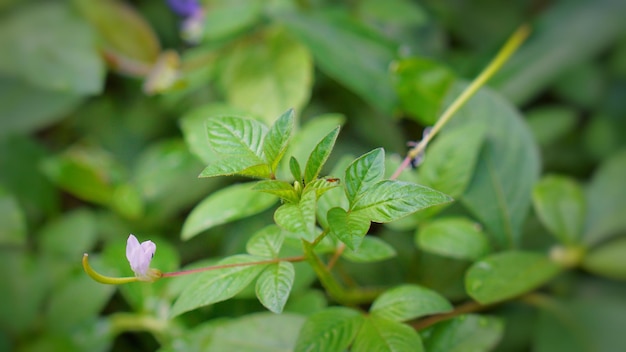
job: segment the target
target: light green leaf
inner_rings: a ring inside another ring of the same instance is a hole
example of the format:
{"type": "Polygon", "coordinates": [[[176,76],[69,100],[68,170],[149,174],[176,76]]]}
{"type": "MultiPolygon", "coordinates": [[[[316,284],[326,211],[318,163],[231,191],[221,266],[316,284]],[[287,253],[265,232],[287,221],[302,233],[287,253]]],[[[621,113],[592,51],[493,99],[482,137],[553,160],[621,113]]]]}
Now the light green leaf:
{"type": "Polygon", "coordinates": [[[234,106],[250,109],[254,113],[263,117],[265,122],[269,125],[287,108],[292,107],[299,111],[308,101],[313,81],[313,64],[311,56],[306,47],[294,39],[284,28],[273,27],[263,32],[257,32],[260,40],[248,41],[239,41],[230,54],[224,61],[221,80],[228,102],[234,106]]]}
{"type": "MultiPolygon", "coordinates": [[[[170,317],[174,317],[191,310],[204,306],[229,299],[241,291],[256,278],[267,265],[246,265],[215,270],[197,275],[194,281],[189,284],[182,292],[174,304],[170,312],[170,317]]],[[[248,255],[237,255],[225,259],[219,262],[219,265],[257,262],[266,259],[248,255]]]]}
{"type": "Polygon", "coordinates": [[[232,155],[216,160],[203,169],[199,177],[208,177],[223,176],[238,175],[256,178],[270,178],[270,172],[269,165],[265,164],[257,164],[259,159],[248,155],[232,155]]]}
{"type": "Polygon", "coordinates": [[[366,318],[353,344],[351,351],[356,352],[381,351],[398,352],[411,351],[420,352],[424,350],[422,344],[421,338],[415,329],[405,324],[373,316],[366,318]]]}
{"type": "Polygon", "coordinates": [[[297,339],[295,352],[310,352],[343,351],[349,346],[357,334],[364,320],[363,316],[357,311],[352,309],[341,307],[331,307],[310,316],[304,324],[297,339]]]}
{"type": "Polygon", "coordinates": [[[292,175],[294,178],[294,180],[301,183],[303,180],[302,174],[302,170],[299,163],[295,157],[291,156],[289,161],[289,165],[290,171],[292,175]]]}
{"type": "Polygon", "coordinates": [[[279,227],[274,225],[270,225],[255,233],[248,241],[246,245],[246,251],[252,255],[271,258],[277,258],[283,243],[284,238],[279,227]]]}
{"type": "Polygon", "coordinates": [[[295,190],[293,185],[289,184],[288,182],[276,180],[263,180],[256,183],[252,188],[254,190],[271,194],[275,195],[279,197],[285,201],[289,203],[299,203],[299,197],[295,190]]]}
{"type": "Polygon", "coordinates": [[[393,257],[397,254],[394,248],[379,238],[370,236],[363,237],[363,239],[357,252],[348,248],[343,252],[343,257],[350,261],[360,263],[365,263],[382,261],[393,257]]]}
{"type": "Polygon", "coordinates": [[[391,289],[385,292],[374,301],[370,309],[372,316],[401,322],[432,314],[449,312],[453,309],[452,305],[443,297],[434,291],[417,285],[412,285],[406,284],[391,289]]]}
{"type": "Polygon", "coordinates": [[[274,219],[277,225],[284,229],[297,235],[309,241],[315,240],[315,213],[316,197],[315,192],[309,192],[302,195],[299,204],[292,204],[290,203],[284,204],[277,209],[274,215],[274,219]]]}
{"type": "Polygon", "coordinates": [[[344,125],[345,117],[340,114],[322,114],[315,117],[305,123],[296,133],[290,143],[287,154],[292,156],[298,161],[306,160],[310,155],[312,150],[325,136],[333,131],[338,126],[344,125]]]}
{"type": "Polygon", "coordinates": [[[560,271],[560,267],[543,255],[537,253],[517,251],[507,251],[492,255],[473,264],[466,273],[465,282],[467,293],[481,304],[490,304],[518,296],[537,288],[555,277],[560,271]]]}
{"type": "Polygon", "coordinates": [[[61,217],[46,224],[40,231],[38,243],[45,252],[57,255],[61,257],[78,258],[93,247],[97,240],[97,226],[96,219],[91,211],[83,208],[66,213],[61,217]]]}
{"type": "Polygon", "coordinates": [[[204,25],[203,29],[203,38],[211,40],[219,40],[238,33],[253,25],[262,18],[263,11],[262,2],[257,0],[253,1],[246,0],[242,1],[236,1],[231,0],[227,1],[212,2],[211,6],[211,11],[205,11],[204,25]]]}
{"type": "Polygon", "coordinates": [[[319,178],[314,180],[306,185],[303,191],[304,193],[309,192],[315,192],[317,199],[325,193],[340,186],[341,179],[329,177],[325,177],[323,178],[319,178]]]}
{"type": "Polygon", "coordinates": [[[96,94],[101,92],[104,82],[105,67],[95,47],[94,37],[88,25],[75,16],[66,3],[47,2],[39,4],[21,7],[5,19],[0,26],[0,45],[3,49],[3,53],[0,57],[0,73],[20,78],[36,87],[48,90],[79,94],[96,94]]]}
{"type": "Polygon", "coordinates": [[[304,181],[306,185],[317,178],[330,154],[334,146],[340,128],[336,127],[319,142],[312,151],[305,166],[304,181]]]}
{"type": "Polygon", "coordinates": [[[364,237],[368,232],[370,225],[370,221],[368,217],[361,213],[346,212],[343,208],[336,207],[329,210],[327,216],[327,220],[330,231],[336,238],[340,240],[353,250],[358,250],[364,237]]]}
{"type": "Polygon", "coordinates": [[[191,212],[185,221],[182,229],[181,238],[186,241],[203,231],[218,225],[253,215],[267,209],[276,203],[277,198],[271,195],[252,191],[249,183],[230,185],[210,195],[197,205],[191,212]]]}
{"type": "Polygon", "coordinates": [[[279,117],[270,128],[263,142],[263,148],[266,159],[270,166],[270,169],[274,172],[286,151],[295,125],[294,118],[294,110],[290,109],[279,117]]]}
{"type": "Polygon", "coordinates": [[[489,240],[482,231],[480,225],[468,219],[460,217],[456,218],[441,218],[426,224],[420,228],[416,234],[416,241],[418,245],[422,250],[440,255],[459,259],[476,260],[487,254],[490,250],[489,240]]]}
{"type": "Polygon", "coordinates": [[[626,237],[621,237],[603,244],[596,248],[591,249],[589,254],[586,255],[582,264],[583,268],[595,274],[606,277],[621,280],[626,280],[626,237]]]}
{"type": "Polygon", "coordinates": [[[361,195],[363,195],[374,184],[382,179],[385,171],[384,156],[384,151],[382,148],[378,148],[363,155],[355,160],[346,168],[345,175],[345,190],[351,205],[355,203],[361,195]]]}
{"type": "Polygon", "coordinates": [[[384,223],[396,220],[422,209],[435,205],[446,203],[453,200],[444,194],[426,187],[415,184],[400,181],[384,180],[377,183],[353,205],[351,211],[360,213],[364,215],[372,221],[384,223]]]}
{"type": "Polygon", "coordinates": [[[504,332],[504,325],[502,320],[494,317],[482,316],[469,314],[464,315],[439,323],[435,325],[428,339],[425,340],[425,350],[435,352],[476,352],[491,351],[501,339],[504,332]]]}
{"type": "Polygon", "coordinates": [[[561,176],[551,175],[543,177],[535,186],[533,192],[533,201],[536,213],[544,225],[564,244],[572,244],[576,243],[582,234],[586,212],[586,206],[585,197],[582,189],[576,181],[567,177],[561,176]]]}
{"type": "Polygon", "coordinates": [[[225,116],[211,118],[206,120],[206,128],[208,132],[208,139],[210,147],[218,154],[231,156],[235,155],[257,160],[256,164],[261,164],[265,163],[262,144],[267,132],[267,127],[258,121],[239,117],[225,116]]]}
{"type": "Polygon", "coordinates": [[[5,193],[3,189],[0,188],[0,246],[5,246],[8,248],[14,246],[21,246],[26,244],[26,218],[16,199],[12,196],[5,193]]]}
{"type": "Polygon", "coordinates": [[[289,262],[282,261],[278,263],[269,265],[260,276],[256,284],[256,294],[260,302],[268,309],[274,313],[281,314],[291,291],[294,282],[295,274],[295,270],[293,264],[289,262]]]}

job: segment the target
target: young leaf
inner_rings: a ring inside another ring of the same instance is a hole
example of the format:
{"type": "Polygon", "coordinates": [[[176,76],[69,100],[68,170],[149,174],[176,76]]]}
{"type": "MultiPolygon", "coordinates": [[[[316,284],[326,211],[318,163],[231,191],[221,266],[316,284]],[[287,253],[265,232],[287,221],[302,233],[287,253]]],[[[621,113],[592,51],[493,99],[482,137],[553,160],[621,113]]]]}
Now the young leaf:
{"type": "Polygon", "coordinates": [[[256,159],[258,165],[266,162],[263,156],[263,141],[266,135],[267,127],[258,121],[238,117],[224,116],[211,118],[206,120],[206,128],[208,132],[209,145],[216,153],[224,155],[231,155],[244,156],[251,159],[256,159]]]}
{"type": "Polygon", "coordinates": [[[586,211],[585,197],[582,189],[574,180],[560,176],[546,176],[539,183],[535,185],[533,192],[533,201],[535,209],[539,218],[546,227],[564,244],[571,244],[576,243],[582,233],[586,211]]]}
{"type": "Polygon", "coordinates": [[[181,235],[182,240],[188,240],[203,231],[215,226],[256,214],[270,207],[276,203],[277,198],[271,195],[258,192],[253,192],[249,183],[230,185],[229,186],[208,196],[193,209],[185,221],[181,235]]]}
{"type": "Polygon", "coordinates": [[[281,314],[291,291],[294,282],[295,274],[295,270],[293,264],[289,262],[282,261],[278,263],[269,265],[263,272],[258,279],[256,285],[256,294],[260,302],[268,309],[274,313],[281,314]]]}
{"type": "Polygon", "coordinates": [[[300,182],[304,181],[303,180],[302,174],[302,170],[296,158],[292,156],[289,161],[289,165],[291,173],[293,176],[295,181],[300,182]]]}
{"type": "Polygon", "coordinates": [[[355,213],[361,213],[372,221],[383,223],[394,221],[424,208],[452,201],[450,197],[444,194],[426,187],[415,184],[400,181],[388,180],[383,180],[372,186],[353,206],[351,210],[355,213]]]}
{"type": "Polygon", "coordinates": [[[432,352],[451,352],[474,351],[491,351],[501,339],[504,332],[504,325],[501,319],[491,317],[470,314],[457,317],[435,325],[429,337],[424,343],[426,351],[432,352]]]}
{"type": "Polygon", "coordinates": [[[384,151],[382,148],[378,148],[367,153],[355,160],[346,168],[345,175],[345,187],[346,193],[351,204],[352,204],[374,184],[382,179],[384,175],[385,166],[384,161],[384,151]]]}
{"type": "Polygon", "coordinates": [[[341,307],[331,307],[310,316],[303,326],[298,337],[295,350],[297,352],[310,352],[343,351],[348,347],[357,334],[364,320],[363,316],[357,311],[352,309],[341,307]]]}
{"type": "Polygon", "coordinates": [[[287,182],[283,181],[273,180],[264,180],[256,183],[252,188],[254,190],[271,194],[275,195],[279,197],[285,201],[291,203],[299,203],[299,197],[295,190],[293,186],[287,182]]]}
{"type": "Polygon", "coordinates": [[[357,251],[363,238],[369,229],[370,225],[370,220],[362,213],[350,213],[339,207],[336,207],[329,210],[327,217],[328,225],[331,233],[338,239],[344,243],[351,249],[357,251]]]}
{"type": "Polygon", "coordinates": [[[622,237],[603,244],[596,248],[593,248],[590,252],[584,259],[582,266],[587,270],[598,275],[620,280],[626,280],[626,237],[622,237]]]}
{"type": "Polygon", "coordinates": [[[277,225],[286,230],[294,233],[309,241],[315,240],[315,212],[316,196],[314,192],[309,192],[302,195],[299,203],[295,204],[287,203],[279,207],[274,214],[274,219],[277,225]]]}
{"type": "Polygon", "coordinates": [[[248,241],[246,245],[246,250],[250,255],[272,258],[277,258],[283,243],[284,238],[279,227],[275,225],[270,225],[255,233],[248,241]]]}
{"type": "Polygon", "coordinates": [[[467,293],[481,304],[489,304],[512,298],[530,291],[548,282],[560,272],[560,267],[541,254],[529,252],[515,251],[507,251],[492,255],[473,264],[466,273],[465,282],[467,293]]]}
{"type": "Polygon", "coordinates": [[[349,248],[344,251],[343,256],[344,258],[353,262],[362,263],[366,263],[382,261],[393,257],[397,254],[394,248],[379,238],[370,236],[367,236],[363,238],[358,251],[353,251],[349,248]]]}
{"type": "Polygon", "coordinates": [[[373,316],[370,316],[365,319],[351,349],[352,352],[383,351],[395,352],[406,351],[412,351],[419,352],[423,351],[422,341],[416,330],[405,324],[373,316]]]}
{"type": "Polygon", "coordinates": [[[317,178],[323,166],[333,149],[340,127],[338,126],[323,138],[315,147],[311,153],[305,167],[304,182],[307,184],[317,178]]]}
{"type": "Polygon", "coordinates": [[[322,178],[316,179],[306,185],[303,192],[309,192],[314,191],[318,199],[322,195],[328,191],[337,187],[340,185],[340,179],[328,177],[326,178],[322,178]]]}
{"type": "MultiPolygon", "coordinates": [[[[174,304],[170,312],[170,316],[174,317],[191,310],[204,306],[229,299],[245,288],[250,282],[255,279],[268,264],[263,265],[247,265],[227,268],[211,271],[197,275],[196,279],[189,285],[185,288],[174,304]]],[[[248,255],[237,255],[225,259],[219,262],[219,265],[241,263],[250,263],[266,259],[248,255]]]]}
{"type": "Polygon", "coordinates": [[[269,178],[271,174],[268,164],[258,164],[258,158],[247,155],[236,155],[221,158],[211,162],[209,164],[201,173],[198,177],[208,177],[223,176],[238,175],[257,178],[269,178]]]}
{"type": "Polygon", "coordinates": [[[267,162],[270,166],[270,169],[274,172],[287,149],[294,127],[294,112],[292,108],[279,117],[272,126],[265,137],[263,144],[263,148],[267,162]]]}
{"type": "Polygon", "coordinates": [[[456,218],[443,218],[435,220],[421,227],[416,234],[416,241],[419,247],[425,251],[441,255],[459,259],[476,260],[487,254],[490,249],[489,241],[485,234],[481,230],[480,225],[462,217],[456,218]]]}
{"type": "Polygon", "coordinates": [[[449,312],[453,309],[452,305],[443,297],[433,290],[427,289],[417,285],[407,285],[409,284],[395,287],[385,292],[374,301],[370,309],[371,315],[377,317],[400,322],[410,320],[432,314],[449,312]]]}

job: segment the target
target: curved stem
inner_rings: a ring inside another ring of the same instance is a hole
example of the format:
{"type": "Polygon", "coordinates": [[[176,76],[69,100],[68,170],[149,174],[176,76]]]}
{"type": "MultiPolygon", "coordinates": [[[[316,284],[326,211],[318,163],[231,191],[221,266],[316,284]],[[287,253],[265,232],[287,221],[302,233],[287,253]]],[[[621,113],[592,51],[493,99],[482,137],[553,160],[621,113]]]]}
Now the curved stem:
{"type": "Polygon", "coordinates": [[[98,282],[105,284],[122,284],[141,281],[138,277],[120,277],[122,278],[115,277],[111,277],[103,275],[97,272],[89,265],[88,258],[88,254],[84,253],[82,261],[82,264],[85,271],[91,278],[98,282]]]}

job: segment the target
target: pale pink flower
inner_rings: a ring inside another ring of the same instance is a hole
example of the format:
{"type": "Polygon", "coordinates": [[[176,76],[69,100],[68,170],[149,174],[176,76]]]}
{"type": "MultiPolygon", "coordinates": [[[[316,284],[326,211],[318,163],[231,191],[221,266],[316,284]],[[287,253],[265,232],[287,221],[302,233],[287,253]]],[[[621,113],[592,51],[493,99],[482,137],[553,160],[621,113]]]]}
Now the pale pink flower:
{"type": "Polygon", "coordinates": [[[149,278],[148,274],[151,260],[156,250],[156,245],[151,241],[145,241],[140,244],[137,239],[132,233],[127,240],[126,256],[130,264],[131,268],[137,277],[144,278],[149,278]]]}

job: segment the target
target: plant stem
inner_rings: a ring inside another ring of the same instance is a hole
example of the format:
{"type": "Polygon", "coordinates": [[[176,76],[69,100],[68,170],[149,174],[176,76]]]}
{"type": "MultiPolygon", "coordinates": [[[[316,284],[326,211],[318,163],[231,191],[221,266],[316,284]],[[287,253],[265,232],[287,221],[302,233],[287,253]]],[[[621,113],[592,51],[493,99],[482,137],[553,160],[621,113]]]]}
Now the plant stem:
{"type": "Polygon", "coordinates": [[[515,31],[500,50],[494,59],[490,63],[458,97],[454,101],[451,105],[449,105],[435,124],[429,134],[424,137],[416,146],[409,151],[403,162],[394,173],[391,179],[395,179],[399,176],[401,172],[409,166],[411,160],[417,157],[440,130],[446,125],[455,113],[468,101],[508,60],[525,40],[531,31],[529,25],[522,25],[515,31]]]}
{"type": "Polygon", "coordinates": [[[173,277],[186,275],[209,271],[222,269],[236,267],[258,265],[270,264],[277,263],[282,261],[293,262],[299,262],[308,259],[304,256],[295,256],[293,257],[289,257],[272,259],[261,261],[242,263],[238,263],[218,265],[201,268],[178,271],[177,272],[163,273],[161,277],[173,277]]]}
{"type": "Polygon", "coordinates": [[[462,304],[455,308],[452,312],[439,314],[428,317],[417,321],[411,324],[413,328],[419,331],[437,323],[460,315],[483,310],[491,306],[489,305],[482,305],[474,301],[469,301],[462,304]]]}

